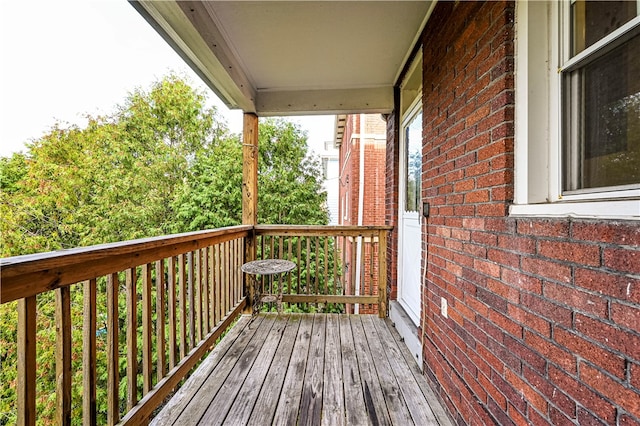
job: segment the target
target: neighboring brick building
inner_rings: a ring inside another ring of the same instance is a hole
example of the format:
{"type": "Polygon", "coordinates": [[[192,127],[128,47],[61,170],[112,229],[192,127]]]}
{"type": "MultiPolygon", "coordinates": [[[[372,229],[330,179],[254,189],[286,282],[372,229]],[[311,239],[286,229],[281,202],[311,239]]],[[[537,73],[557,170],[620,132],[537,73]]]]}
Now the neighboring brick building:
{"type": "Polygon", "coordinates": [[[343,225],[383,225],[385,221],[385,170],[386,124],[380,114],[355,114],[336,117],[336,139],[335,144],[339,151],[339,216],[338,224],[343,225]]]}
{"type": "MultiPolygon", "coordinates": [[[[385,169],[386,123],[379,114],[336,115],[335,135],[335,144],[339,151],[339,206],[338,225],[383,225],[385,221],[385,169]]],[[[353,288],[352,278],[363,275],[372,277],[371,281],[363,279],[365,288],[359,290],[363,294],[377,294],[378,283],[377,262],[372,260],[377,259],[377,253],[371,253],[371,246],[368,242],[355,239],[348,242],[344,256],[347,261],[347,268],[355,268],[355,273],[346,275],[346,289],[353,288]],[[359,255],[353,256],[357,251],[358,244],[362,244],[363,248],[359,255]],[[356,259],[354,267],[352,259],[356,259]],[[372,283],[374,289],[369,288],[372,283]]],[[[372,313],[376,311],[363,306],[358,313],[372,313]]]]}

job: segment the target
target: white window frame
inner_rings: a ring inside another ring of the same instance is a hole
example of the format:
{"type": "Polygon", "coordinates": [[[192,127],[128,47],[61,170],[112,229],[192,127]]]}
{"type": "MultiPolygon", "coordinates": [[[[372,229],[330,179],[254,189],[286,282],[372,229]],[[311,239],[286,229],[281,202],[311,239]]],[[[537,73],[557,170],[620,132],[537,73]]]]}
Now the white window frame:
{"type": "Polygon", "coordinates": [[[640,220],[640,188],[588,191],[562,195],[562,128],[561,87],[562,71],[582,60],[588,54],[607,45],[612,40],[640,25],[640,17],[635,18],[613,33],[569,60],[569,1],[518,1],[516,5],[515,111],[515,184],[514,203],[510,208],[510,216],[580,217],[640,220]]]}

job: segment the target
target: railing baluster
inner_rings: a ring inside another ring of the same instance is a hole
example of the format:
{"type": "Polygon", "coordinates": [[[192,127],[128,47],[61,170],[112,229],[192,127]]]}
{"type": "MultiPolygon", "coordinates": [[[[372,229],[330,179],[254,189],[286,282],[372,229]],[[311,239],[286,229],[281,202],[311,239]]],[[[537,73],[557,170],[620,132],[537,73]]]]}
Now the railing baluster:
{"type": "Polygon", "coordinates": [[[300,287],[301,289],[301,278],[302,274],[301,271],[300,264],[302,260],[302,238],[300,235],[297,240],[297,250],[298,268],[296,268],[297,276],[297,283],[296,294],[301,294],[300,287]]]}
{"type": "Polygon", "coordinates": [[[151,264],[144,264],[142,268],[142,331],[143,335],[142,348],[143,388],[143,396],[147,394],[151,389],[153,385],[152,380],[153,369],[152,356],[152,313],[151,290],[151,264]]]}
{"type": "Polygon", "coordinates": [[[234,267],[235,263],[235,241],[229,241],[229,256],[228,269],[230,277],[229,282],[230,280],[230,304],[228,309],[235,305],[235,301],[237,296],[236,291],[236,285],[235,278],[236,272],[234,267]]]}
{"type": "Polygon", "coordinates": [[[19,299],[17,303],[18,315],[17,352],[18,350],[17,371],[17,424],[20,426],[30,426],[35,425],[36,419],[36,296],[32,296],[27,298],[19,299]]]}
{"type": "Polygon", "coordinates": [[[172,255],[168,260],[168,280],[167,284],[168,288],[168,315],[169,337],[169,370],[172,371],[176,364],[177,352],[176,325],[176,301],[176,258],[172,255]]]}
{"type": "MultiPolygon", "coordinates": [[[[355,295],[356,293],[355,289],[356,289],[358,284],[356,282],[357,277],[356,273],[357,255],[358,246],[356,242],[358,237],[353,237],[351,241],[351,256],[350,267],[351,265],[350,276],[351,278],[349,282],[348,289],[348,295],[355,295]]],[[[351,306],[352,311],[348,313],[356,313],[355,309],[356,305],[355,304],[351,306]]]]}
{"type": "MultiPolygon", "coordinates": [[[[358,278],[360,285],[360,295],[366,295],[366,236],[360,236],[362,242],[360,246],[360,276],[358,278]]],[[[366,305],[362,304],[359,304],[359,310],[365,309],[366,313],[366,305]]]]}
{"type": "Polygon", "coordinates": [[[129,268],[126,272],[127,306],[127,329],[126,333],[127,349],[127,411],[132,409],[137,402],[137,370],[138,366],[137,353],[137,280],[135,268],[129,268]]]}
{"type": "Polygon", "coordinates": [[[223,245],[223,259],[222,266],[223,284],[225,289],[224,294],[224,308],[223,312],[228,312],[230,305],[230,295],[231,291],[229,272],[229,243],[225,242],[223,245]]]}
{"type": "Polygon", "coordinates": [[[225,286],[223,280],[224,278],[222,268],[223,270],[223,259],[222,244],[218,244],[216,247],[217,255],[216,269],[217,279],[217,285],[216,283],[218,298],[217,305],[219,312],[218,318],[221,319],[224,317],[224,308],[225,286]]]}
{"type": "Polygon", "coordinates": [[[118,273],[113,273],[107,276],[107,424],[110,426],[117,424],[119,420],[119,384],[120,380],[119,371],[119,327],[118,322],[119,310],[118,306],[119,286],[119,282],[118,273]]]}
{"type": "Polygon", "coordinates": [[[211,330],[210,319],[209,287],[210,287],[209,276],[208,267],[209,269],[208,258],[209,260],[208,252],[208,248],[206,247],[202,249],[201,259],[202,257],[202,272],[203,288],[202,297],[204,306],[203,309],[203,334],[205,335],[211,330]]]}
{"type": "Polygon", "coordinates": [[[210,246],[208,249],[209,283],[210,317],[210,329],[212,329],[216,326],[217,322],[216,316],[215,293],[215,282],[214,259],[214,246],[210,246]]]}
{"type": "Polygon", "coordinates": [[[323,237],[324,245],[324,287],[323,294],[327,295],[330,294],[329,285],[329,256],[328,237],[323,237]]]}
{"type": "Polygon", "coordinates": [[[70,287],[66,286],[56,290],[56,333],[57,337],[56,342],[56,398],[57,402],[56,413],[57,423],[61,425],[71,425],[71,346],[72,342],[71,333],[71,306],[70,287]]]}
{"type": "MultiPolygon", "coordinates": [[[[287,239],[287,260],[292,261],[292,238],[294,237],[289,236],[287,239]]],[[[291,294],[292,292],[292,275],[294,272],[293,270],[291,273],[287,274],[287,294],[291,294]]]]}
{"type": "MultiPolygon", "coordinates": [[[[374,255],[375,251],[375,245],[374,238],[370,236],[370,243],[368,244],[369,258],[369,282],[368,287],[369,289],[368,294],[372,296],[374,295],[374,286],[373,284],[375,280],[375,269],[374,267],[376,259],[374,255]]],[[[373,309],[374,309],[374,305],[370,304],[368,308],[370,313],[375,313],[373,309]]]]}
{"type": "MultiPolygon", "coordinates": [[[[318,236],[316,236],[315,239],[315,253],[316,251],[315,259],[314,290],[314,294],[319,294],[319,287],[320,265],[320,240],[318,236]]],[[[316,302],[316,307],[318,306],[316,302]]]]}
{"type": "Polygon", "coordinates": [[[236,287],[236,297],[233,306],[235,306],[245,295],[243,290],[242,275],[241,267],[243,258],[243,245],[240,240],[233,240],[236,248],[236,252],[234,264],[235,277],[236,287]]]}
{"type": "Polygon", "coordinates": [[[180,339],[179,352],[180,356],[178,362],[186,356],[187,351],[186,347],[187,341],[186,332],[187,334],[187,324],[186,301],[187,298],[186,291],[187,286],[186,281],[187,274],[186,273],[186,257],[184,254],[180,254],[178,258],[179,268],[179,283],[180,287],[179,292],[180,322],[180,339]]]}
{"type": "Polygon", "coordinates": [[[221,288],[220,290],[219,271],[219,246],[215,244],[212,248],[212,257],[213,291],[214,295],[213,296],[214,323],[217,324],[221,317],[219,311],[220,301],[219,303],[221,288]]]}
{"type": "Polygon", "coordinates": [[[202,263],[201,250],[197,250],[193,252],[194,276],[195,279],[193,287],[195,291],[194,296],[195,310],[194,308],[195,328],[195,340],[191,347],[195,347],[196,343],[202,341],[202,322],[203,318],[202,311],[202,263]]]}
{"type": "Polygon", "coordinates": [[[234,272],[235,290],[235,300],[234,298],[233,307],[240,300],[243,294],[242,287],[240,266],[241,264],[241,254],[240,245],[238,240],[234,240],[233,242],[235,249],[233,267],[234,272]]]}
{"type": "Polygon", "coordinates": [[[194,253],[190,251],[187,255],[187,271],[188,277],[187,282],[188,290],[187,288],[188,300],[188,325],[189,331],[188,350],[191,350],[195,345],[195,313],[194,274],[194,253]]]}
{"type": "Polygon", "coordinates": [[[348,238],[344,235],[342,238],[342,252],[341,259],[344,271],[341,275],[341,286],[342,290],[341,294],[346,295],[349,293],[346,289],[347,283],[347,273],[351,270],[346,268],[352,265],[348,265],[347,250],[347,242],[348,238]]]}
{"type": "Polygon", "coordinates": [[[338,255],[338,237],[333,237],[333,294],[338,295],[339,286],[340,282],[340,278],[338,278],[338,263],[342,264],[342,259],[338,255]]]}
{"type": "Polygon", "coordinates": [[[311,252],[310,245],[310,239],[311,238],[307,237],[305,238],[306,242],[306,273],[306,295],[310,294],[310,270],[311,272],[310,265],[310,256],[311,252]]]}
{"type": "Polygon", "coordinates": [[[235,241],[231,241],[229,244],[229,268],[230,280],[229,278],[230,284],[230,307],[235,305],[236,297],[237,299],[236,282],[236,272],[235,268],[236,260],[236,248],[235,241]]]}
{"type": "Polygon", "coordinates": [[[97,308],[96,304],[97,282],[96,277],[83,284],[83,425],[97,425],[96,400],[96,336],[97,308]]]}
{"type": "Polygon", "coordinates": [[[155,262],[156,282],[156,351],[157,355],[156,372],[157,383],[166,375],[166,354],[165,331],[165,273],[164,260],[161,259],[155,262]]]}

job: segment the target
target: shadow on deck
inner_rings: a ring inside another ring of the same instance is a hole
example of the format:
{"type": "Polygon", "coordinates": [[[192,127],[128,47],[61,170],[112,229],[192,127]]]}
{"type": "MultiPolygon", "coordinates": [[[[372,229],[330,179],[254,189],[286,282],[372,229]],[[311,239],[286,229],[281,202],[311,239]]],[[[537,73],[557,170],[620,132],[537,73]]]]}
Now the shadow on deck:
{"type": "Polygon", "coordinates": [[[450,425],[449,420],[390,321],[369,315],[305,314],[262,314],[255,317],[243,316],[155,418],[151,424],[202,425],[226,424],[230,425],[309,424],[339,425],[343,424],[450,425]]]}

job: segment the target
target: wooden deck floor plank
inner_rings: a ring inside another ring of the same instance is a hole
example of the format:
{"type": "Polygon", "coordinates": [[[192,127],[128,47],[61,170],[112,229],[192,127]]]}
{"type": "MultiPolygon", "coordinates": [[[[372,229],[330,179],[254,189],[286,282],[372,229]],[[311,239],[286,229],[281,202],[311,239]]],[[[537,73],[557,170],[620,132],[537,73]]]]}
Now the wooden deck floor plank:
{"type": "Polygon", "coordinates": [[[391,320],[386,319],[387,328],[394,340],[409,369],[414,377],[433,413],[437,420],[439,425],[444,426],[454,426],[443,406],[439,401],[439,399],[427,382],[420,369],[409,350],[403,342],[402,338],[395,328],[392,325],[391,320]]]}
{"type": "Polygon", "coordinates": [[[211,373],[224,358],[233,345],[238,339],[247,339],[247,330],[245,330],[251,320],[251,316],[242,316],[238,321],[227,333],[216,346],[214,351],[207,357],[173,396],[170,403],[149,423],[152,425],[160,425],[173,424],[180,415],[184,409],[192,399],[193,395],[197,393],[211,373]]]}
{"type": "Polygon", "coordinates": [[[278,315],[266,314],[254,318],[242,317],[154,420],[151,424],[202,425],[222,424],[229,425],[370,425],[426,425],[453,426],[445,411],[390,321],[367,315],[285,314],[278,315]]]}
{"type": "Polygon", "coordinates": [[[343,372],[342,372],[345,406],[345,411],[346,423],[349,425],[372,425],[366,411],[361,377],[359,372],[358,363],[351,324],[351,320],[352,316],[344,315],[339,315],[338,319],[339,327],[341,356],[343,372]]]}
{"type": "Polygon", "coordinates": [[[407,425],[414,424],[400,389],[401,386],[394,375],[381,342],[379,334],[374,323],[381,320],[371,315],[363,315],[362,320],[363,326],[366,331],[366,335],[384,396],[386,401],[392,423],[400,425],[407,425]]]}
{"type": "Polygon", "coordinates": [[[327,314],[326,319],[325,346],[324,351],[324,367],[321,424],[329,426],[340,426],[345,425],[345,411],[344,392],[342,372],[343,372],[342,365],[340,333],[337,314],[327,314]]]}
{"type": "Polygon", "coordinates": [[[277,406],[277,402],[283,389],[283,384],[292,355],[293,350],[301,320],[301,314],[291,314],[283,335],[280,341],[272,362],[250,416],[247,420],[247,425],[252,426],[262,426],[266,424],[272,424],[277,406]]]}
{"type": "MultiPolygon", "coordinates": [[[[239,390],[227,415],[227,420],[225,423],[229,425],[246,425],[252,414],[252,411],[271,365],[274,359],[277,349],[287,327],[289,316],[278,316],[271,314],[274,318],[274,323],[266,338],[258,355],[244,382],[239,390]]],[[[268,383],[266,387],[270,387],[273,383],[268,383]]],[[[260,417],[264,420],[260,413],[255,414],[260,417]]]]}
{"type": "Polygon", "coordinates": [[[392,372],[400,385],[399,389],[408,408],[414,423],[417,425],[437,425],[438,423],[436,418],[428,404],[416,379],[401,352],[385,321],[377,318],[373,322],[378,333],[379,340],[387,357],[392,372]]]}
{"type": "Polygon", "coordinates": [[[265,337],[269,335],[275,323],[276,315],[265,316],[260,326],[229,374],[223,385],[203,415],[200,421],[201,424],[216,426],[224,424],[226,416],[233,404],[235,399],[238,395],[245,381],[250,374],[257,358],[267,341],[265,337]]]}
{"type": "Polygon", "coordinates": [[[306,315],[302,317],[291,358],[284,381],[282,389],[282,393],[278,401],[276,411],[273,422],[274,425],[296,425],[298,420],[298,414],[304,379],[313,323],[313,315],[306,315]]]}
{"type": "Polygon", "coordinates": [[[198,390],[197,397],[190,400],[174,424],[181,426],[186,425],[194,425],[198,424],[202,416],[206,411],[210,403],[224,384],[225,381],[263,321],[264,317],[259,316],[252,319],[251,321],[245,328],[242,335],[225,355],[222,360],[211,373],[208,378],[198,390]]]}
{"type": "Polygon", "coordinates": [[[391,425],[392,423],[376,370],[372,356],[360,316],[351,316],[351,322],[359,370],[362,383],[365,406],[368,417],[373,425],[391,425]]]}
{"type": "Polygon", "coordinates": [[[317,425],[321,417],[323,397],[324,361],[326,329],[326,315],[317,313],[314,317],[312,333],[307,362],[307,367],[305,373],[303,389],[299,413],[299,425],[317,425]]]}

